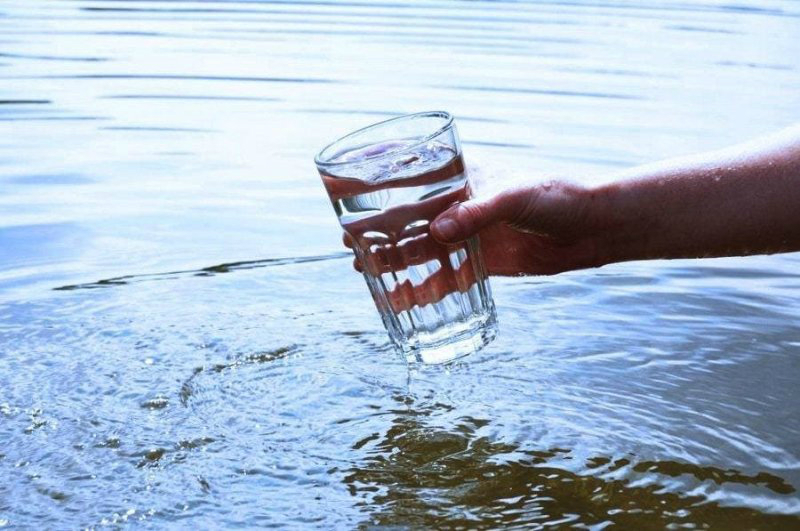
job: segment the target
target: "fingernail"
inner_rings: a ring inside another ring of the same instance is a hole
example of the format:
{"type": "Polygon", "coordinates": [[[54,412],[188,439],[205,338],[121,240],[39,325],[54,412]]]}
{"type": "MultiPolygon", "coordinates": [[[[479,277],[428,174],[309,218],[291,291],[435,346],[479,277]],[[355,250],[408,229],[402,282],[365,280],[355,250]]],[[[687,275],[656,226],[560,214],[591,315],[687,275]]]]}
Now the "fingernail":
{"type": "Polygon", "coordinates": [[[458,232],[458,224],[453,219],[449,218],[445,218],[437,220],[434,224],[436,231],[444,238],[449,240],[455,238],[458,232]]]}

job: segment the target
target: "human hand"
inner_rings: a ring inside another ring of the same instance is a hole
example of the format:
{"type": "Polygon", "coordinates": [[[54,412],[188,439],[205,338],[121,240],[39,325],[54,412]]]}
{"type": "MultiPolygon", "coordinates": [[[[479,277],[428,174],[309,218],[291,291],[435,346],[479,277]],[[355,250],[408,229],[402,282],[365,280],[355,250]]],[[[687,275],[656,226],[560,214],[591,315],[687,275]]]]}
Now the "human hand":
{"type": "MultiPolygon", "coordinates": [[[[502,276],[549,274],[602,265],[600,246],[597,239],[602,225],[599,221],[593,193],[582,187],[558,181],[543,184],[508,189],[487,198],[473,199],[453,205],[437,216],[430,227],[430,233],[436,241],[450,245],[459,243],[475,235],[479,236],[482,255],[489,274],[502,276]]],[[[353,238],[345,233],[344,240],[346,246],[353,248],[353,238]]],[[[360,271],[364,267],[357,257],[353,266],[360,271]]],[[[424,258],[426,254],[423,249],[415,252],[424,258]]],[[[437,249],[435,242],[430,242],[431,250],[437,249]]]]}
{"type": "Polygon", "coordinates": [[[431,225],[431,233],[436,240],[448,244],[456,243],[477,234],[480,240],[482,253],[490,275],[546,275],[601,265],[599,246],[597,240],[601,225],[598,221],[593,194],[585,188],[559,181],[553,181],[543,184],[509,189],[487,198],[470,200],[453,206],[438,216],[431,225]]]}

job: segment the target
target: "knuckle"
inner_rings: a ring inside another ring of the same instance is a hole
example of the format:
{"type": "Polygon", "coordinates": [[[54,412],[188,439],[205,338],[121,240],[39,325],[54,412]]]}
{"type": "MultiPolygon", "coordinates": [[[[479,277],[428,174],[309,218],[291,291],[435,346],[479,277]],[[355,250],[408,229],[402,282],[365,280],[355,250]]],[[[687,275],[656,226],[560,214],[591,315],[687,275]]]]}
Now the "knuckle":
{"type": "Polygon", "coordinates": [[[466,202],[459,205],[458,210],[458,217],[461,224],[471,230],[475,226],[480,224],[480,220],[483,218],[485,210],[483,206],[477,202],[471,201],[473,202],[466,202]]]}

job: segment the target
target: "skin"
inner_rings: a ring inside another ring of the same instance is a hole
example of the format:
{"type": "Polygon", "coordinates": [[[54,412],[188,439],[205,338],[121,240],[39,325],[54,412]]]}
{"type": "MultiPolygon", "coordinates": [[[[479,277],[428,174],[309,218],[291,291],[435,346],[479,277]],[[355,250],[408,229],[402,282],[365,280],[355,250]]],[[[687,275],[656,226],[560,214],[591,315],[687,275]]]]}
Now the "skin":
{"type": "MultiPolygon", "coordinates": [[[[611,184],[594,187],[584,187],[560,181],[508,189],[488,198],[478,198],[454,205],[438,215],[431,225],[430,233],[439,243],[454,244],[478,233],[487,269],[491,275],[546,275],[634,260],[717,257],[800,251],[800,125],[771,136],[721,151],[637,167],[615,176],[611,184]]],[[[345,234],[345,244],[352,248],[352,239],[345,234]]],[[[356,260],[355,267],[360,270],[362,265],[356,260]]]]}

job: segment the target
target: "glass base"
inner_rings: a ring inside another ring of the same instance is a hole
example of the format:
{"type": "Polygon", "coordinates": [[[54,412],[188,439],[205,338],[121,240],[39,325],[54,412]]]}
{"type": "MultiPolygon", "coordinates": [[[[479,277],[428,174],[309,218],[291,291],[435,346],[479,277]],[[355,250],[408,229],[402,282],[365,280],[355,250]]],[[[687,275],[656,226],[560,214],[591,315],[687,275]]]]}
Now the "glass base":
{"type": "Polygon", "coordinates": [[[476,352],[486,346],[496,337],[497,331],[496,317],[493,310],[488,314],[465,321],[455,323],[438,329],[434,332],[419,332],[406,341],[397,346],[409,363],[438,364],[443,364],[476,352]]]}

